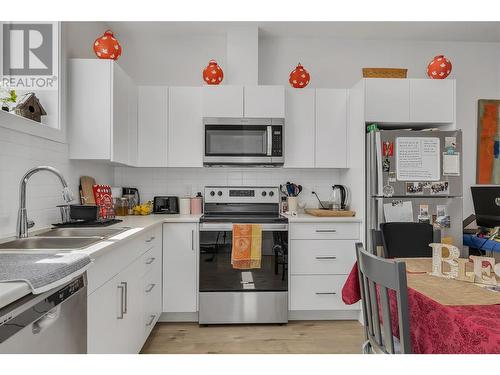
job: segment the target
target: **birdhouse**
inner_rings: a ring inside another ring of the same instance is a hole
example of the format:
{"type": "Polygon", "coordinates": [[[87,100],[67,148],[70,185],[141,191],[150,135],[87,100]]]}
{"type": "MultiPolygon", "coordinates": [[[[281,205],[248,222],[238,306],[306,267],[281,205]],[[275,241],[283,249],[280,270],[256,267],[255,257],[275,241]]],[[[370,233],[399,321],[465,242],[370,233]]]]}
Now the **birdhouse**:
{"type": "Polygon", "coordinates": [[[41,116],[47,115],[45,110],[34,93],[31,92],[24,95],[19,99],[18,103],[15,108],[15,114],[41,123],[41,116]]]}

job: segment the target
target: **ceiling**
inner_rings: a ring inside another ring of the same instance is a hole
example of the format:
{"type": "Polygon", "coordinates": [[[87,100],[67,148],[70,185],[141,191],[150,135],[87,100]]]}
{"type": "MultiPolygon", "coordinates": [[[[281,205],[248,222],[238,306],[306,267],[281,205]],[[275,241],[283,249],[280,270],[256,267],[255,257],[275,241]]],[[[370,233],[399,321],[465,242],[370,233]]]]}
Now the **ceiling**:
{"type": "Polygon", "coordinates": [[[338,22],[193,22],[106,22],[117,34],[124,36],[154,35],[156,38],[178,36],[200,36],[225,35],[228,29],[243,25],[258,25],[261,37],[324,37],[344,39],[364,39],[368,40],[383,39],[421,41],[451,41],[474,42],[500,42],[500,22],[348,22],[344,21],[338,22]]]}

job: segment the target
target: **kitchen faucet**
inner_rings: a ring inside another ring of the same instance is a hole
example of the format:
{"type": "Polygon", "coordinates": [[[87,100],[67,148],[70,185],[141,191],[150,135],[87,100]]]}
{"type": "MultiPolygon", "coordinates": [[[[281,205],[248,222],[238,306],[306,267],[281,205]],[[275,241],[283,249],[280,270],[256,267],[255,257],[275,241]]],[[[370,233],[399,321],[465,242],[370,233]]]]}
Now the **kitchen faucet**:
{"type": "Polygon", "coordinates": [[[39,166],[28,170],[22,178],[20,182],[20,204],[18,213],[17,230],[17,238],[24,238],[28,237],[28,229],[33,227],[35,224],[32,220],[28,220],[27,216],[26,205],[26,189],[27,183],[30,177],[34,174],[40,171],[47,171],[51,172],[56,175],[59,179],[63,187],[62,193],[64,200],[68,203],[73,200],[73,194],[71,190],[70,190],[66,181],[62,174],[56,169],[52,167],[48,166],[39,166]]]}

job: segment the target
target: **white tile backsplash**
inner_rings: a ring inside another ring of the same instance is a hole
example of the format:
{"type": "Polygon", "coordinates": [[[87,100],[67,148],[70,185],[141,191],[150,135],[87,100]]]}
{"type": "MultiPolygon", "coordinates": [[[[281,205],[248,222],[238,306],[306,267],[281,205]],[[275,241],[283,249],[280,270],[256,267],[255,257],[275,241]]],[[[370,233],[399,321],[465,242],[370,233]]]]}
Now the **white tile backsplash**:
{"type": "MultiPolygon", "coordinates": [[[[86,161],[74,161],[68,159],[68,145],[0,127],[0,237],[15,235],[17,213],[19,202],[19,183],[21,178],[27,170],[35,166],[46,165],[52,166],[60,170],[65,177],[76,198],[78,199],[79,176],[88,175],[95,177],[98,183],[112,184],[114,176],[113,166],[86,161]]],[[[61,193],[61,186],[57,177],[47,172],[40,172],[30,178],[27,188],[27,203],[28,217],[36,222],[35,229],[46,227],[53,223],[60,221],[59,212],[56,206],[64,203],[61,193]]]]}
{"type": "Polygon", "coordinates": [[[116,167],[114,176],[115,186],[137,187],[140,192],[142,201],[149,200],[158,195],[193,196],[199,191],[203,192],[204,186],[216,185],[243,186],[247,185],[278,186],[289,181],[302,185],[304,190],[299,196],[300,200],[306,202],[307,207],[318,207],[317,199],[311,194],[314,189],[322,200],[328,200],[331,193],[331,186],[340,182],[340,171],[331,169],[295,169],[273,168],[247,168],[243,169],[225,168],[144,168],[116,167]]]}

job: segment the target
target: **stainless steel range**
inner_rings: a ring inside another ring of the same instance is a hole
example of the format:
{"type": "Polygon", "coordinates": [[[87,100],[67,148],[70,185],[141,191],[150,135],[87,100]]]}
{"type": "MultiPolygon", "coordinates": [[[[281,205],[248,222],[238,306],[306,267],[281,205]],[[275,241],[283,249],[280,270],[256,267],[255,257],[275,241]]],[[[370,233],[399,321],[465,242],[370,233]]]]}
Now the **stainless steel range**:
{"type": "Polygon", "coordinates": [[[287,273],[288,253],[288,220],[279,214],[279,189],[275,187],[223,187],[211,186],[205,188],[204,216],[200,220],[199,299],[199,324],[252,323],[286,323],[288,319],[288,277],[287,273]],[[260,224],[262,229],[262,254],[261,267],[246,270],[234,269],[231,263],[232,241],[232,232],[234,223],[260,224]]]}

